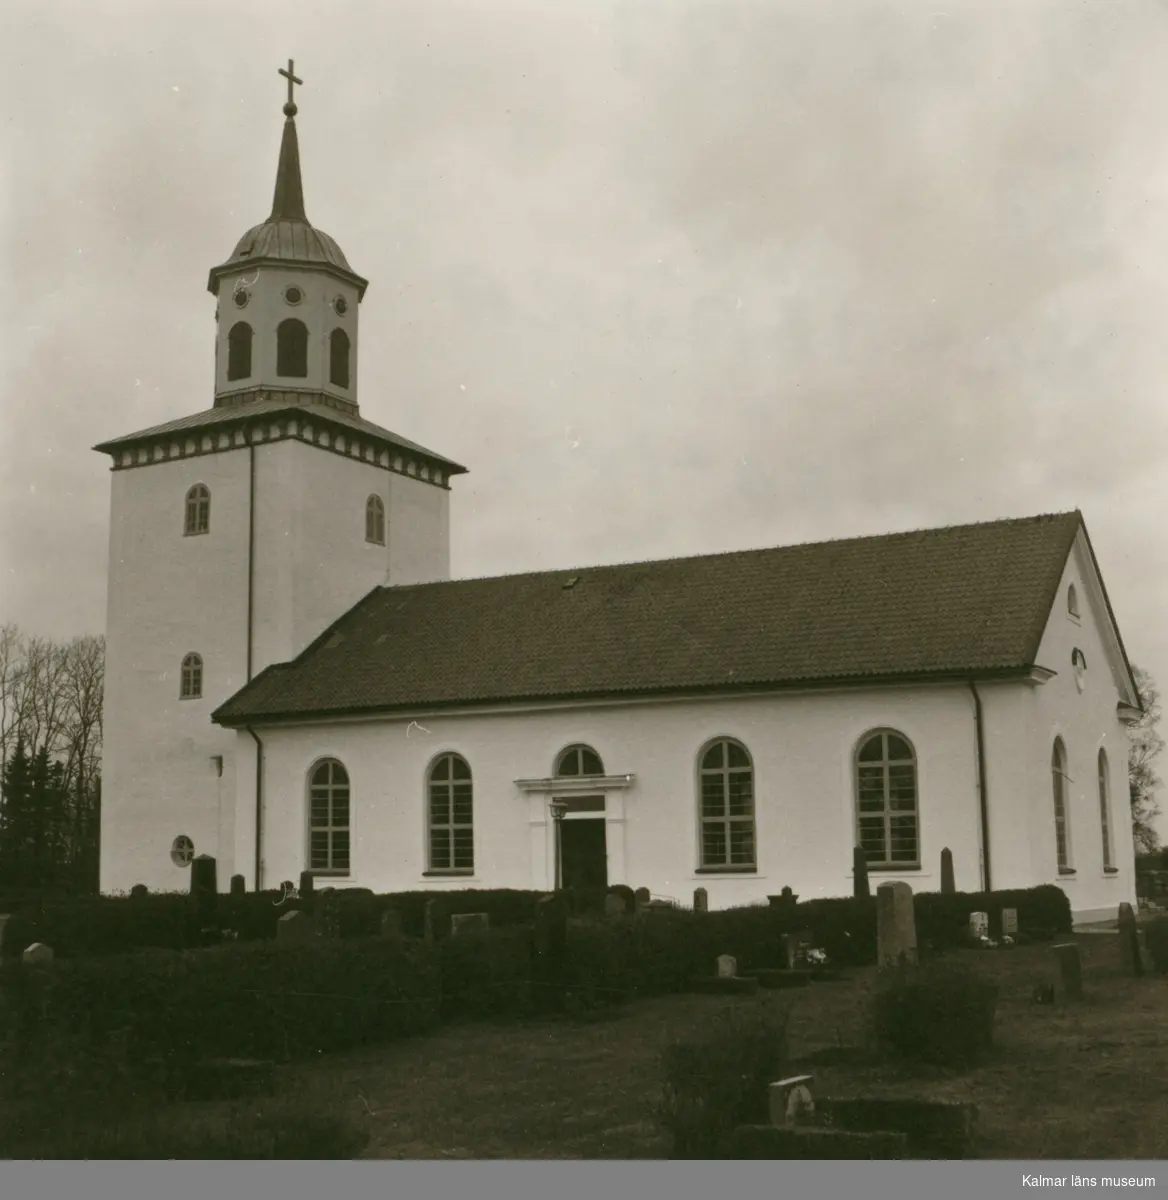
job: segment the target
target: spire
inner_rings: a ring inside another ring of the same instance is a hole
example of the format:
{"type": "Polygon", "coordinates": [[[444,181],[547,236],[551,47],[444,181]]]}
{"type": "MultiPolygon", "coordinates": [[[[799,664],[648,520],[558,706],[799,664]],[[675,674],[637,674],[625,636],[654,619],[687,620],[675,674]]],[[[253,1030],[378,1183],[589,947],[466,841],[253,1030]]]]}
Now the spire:
{"type": "Polygon", "coordinates": [[[293,98],[293,86],[303,82],[293,74],[293,60],[289,59],[287,70],[280,69],[279,74],[288,79],[288,98],[283,110],[286,116],[280,151],[272,210],[269,221],[290,220],[308,223],[305,211],[299,158],[298,141],[294,118],[298,110],[293,98]]]}

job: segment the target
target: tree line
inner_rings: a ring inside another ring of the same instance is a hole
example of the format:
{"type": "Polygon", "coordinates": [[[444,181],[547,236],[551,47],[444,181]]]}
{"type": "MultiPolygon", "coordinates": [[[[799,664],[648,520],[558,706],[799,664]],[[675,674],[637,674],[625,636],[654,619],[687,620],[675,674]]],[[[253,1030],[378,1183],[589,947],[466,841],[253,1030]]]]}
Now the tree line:
{"type": "Polygon", "coordinates": [[[102,636],[86,635],[63,641],[28,635],[11,623],[0,627],[0,749],[3,765],[0,793],[0,888],[7,890],[44,889],[96,892],[98,885],[102,732],[105,644],[102,636]]]}
{"type": "MultiPolygon", "coordinates": [[[[13,624],[0,626],[0,873],[0,888],[97,892],[101,785],[102,713],[105,643],[100,635],[84,635],[61,641],[27,635],[13,624]]],[[[1161,710],[1159,690],[1148,672],[1132,667],[1144,714],[1129,730],[1129,792],[1133,838],[1137,853],[1152,854],[1161,844],[1154,823],[1160,811],[1156,793],[1162,784],[1154,765],[1165,744],[1158,730],[1161,710]]]]}

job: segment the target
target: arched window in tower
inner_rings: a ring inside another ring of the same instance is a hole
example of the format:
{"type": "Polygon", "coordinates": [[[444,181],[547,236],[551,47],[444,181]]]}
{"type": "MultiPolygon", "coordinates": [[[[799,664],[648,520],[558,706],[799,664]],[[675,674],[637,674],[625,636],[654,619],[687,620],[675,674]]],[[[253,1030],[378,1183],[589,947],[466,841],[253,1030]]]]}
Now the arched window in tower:
{"type": "Polygon", "coordinates": [[[186,495],[184,526],[184,535],[188,536],[209,533],[210,491],[204,484],[198,484],[189,489],[186,495]]]}
{"type": "Polygon", "coordinates": [[[1060,873],[1072,873],[1071,838],[1069,806],[1069,779],[1065,746],[1061,738],[1056,737],[1052,749],[1051,764],[1057,865],[1060,873]]]}
{"type": "Polygon", "coordinates": [[[350,387],[350,340],[347,334],[343,329],[338,328],[333,330],[330,336],[330,382],[339,387],[346,388],[350,387]]]}
{"type": "Polygon", "coordinates": [[[384,503],[379,495],[369,495],[366,507],[366,541],[379,545],[385,545],[385,512],[384,503]]]}
{"type": "Polygon", "coordinates": [[[303,378],[307,376],[308,338],[307,326],[298,319],[290,318],[281,322],[277,328],[277,376],[292,378],[303,378]]]}
{"type": "Polygon", "coordinates": [[[189,653],[182,660],[180,675],[180,699],[202,698],[203,667],[203,662],[200,655],[196,653],[189,653]]]}
{"type": "Polygon", "coordinates": [[[228,381],[247,379],[252,374],[252,349],[253,331],[250,325],[245,322],[238,322],[231,327],[228,336],[228,358],[227,377],[228,381]]]}

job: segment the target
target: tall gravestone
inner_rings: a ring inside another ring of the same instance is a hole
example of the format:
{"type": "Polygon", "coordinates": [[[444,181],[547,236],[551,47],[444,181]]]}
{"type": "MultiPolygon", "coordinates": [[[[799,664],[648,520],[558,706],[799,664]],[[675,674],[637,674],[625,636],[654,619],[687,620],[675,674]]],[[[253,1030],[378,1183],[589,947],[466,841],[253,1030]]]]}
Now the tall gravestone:
{"type": "Polygon", "coordinates": [[[230,893],[231,897],[237,899],[246,895],[246,882],[245,877],[241,874],[235,874],[231,876],[230,885],[230,893]]]}
{"type": "Polygon", "coordinates": [[[1119,905],[1118,916],[1118,932],[1121,962],[1123,971],[1126,975],[1138,977],[1143,975],[1143,966],[1138,935],[1138,927],[1134,911],[1130,903],[1124,902],[1119,905]]]}
{"type": "Polygon", "coordinates": [[[196,917],[200,930],[212,927],[216,924],[218,899],[216,858],[208,855],[198,855],[191,861],[191,875],[190,892],[194,902],[196,917]]]}
{"type": "Polygon", "coordinates": [[[952,894],[956,892],[955,878],[952,851],[946,846],[941,852],[941,866],[940,889],[943,894],[952,894]]]}
{"type": "Polygon", "coordinates": [[[308,901],[312,901],[315,893],[315,877],[311,871],[304,871],[300,873],[299,882],[298,895],[301,900],[308,901]]]}
{"type": "Polygon", "coordinates": [[[889,968],[916,965],[918,955],[913,894],[910,885],[900,881],[881,884],[877,889],[877,945],[878,967],[889,968]]]}
{"type": "Polygon", "coordinates": [[[702,887],[697,887],[694,892],[693,908],[694,912],[703,913],[708,912],[708,893],[706,888],[702,887]]]}
{"type": "Polygon", "coordinates": [[[1062,943],[1052,947],[1051,951],[1055,961],[1055,995],[1057,1000],[1061,1002],[1080,999],[1082,995],[1082,974],[1079,948],[1076,943],[1062,943]]]}
{"type": "Polygon", "coordinates": [[[855,846],[853,852],[853,894],[856,899],[868,899],[870,895],[870,887],[867,855],[861,846],[855,846]]]}

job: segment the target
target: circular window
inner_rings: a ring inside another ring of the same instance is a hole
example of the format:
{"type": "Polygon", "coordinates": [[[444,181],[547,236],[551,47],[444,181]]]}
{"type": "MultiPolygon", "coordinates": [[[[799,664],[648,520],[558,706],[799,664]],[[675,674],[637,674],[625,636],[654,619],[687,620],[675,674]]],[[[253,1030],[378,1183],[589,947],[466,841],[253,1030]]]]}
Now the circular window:
{"type": "Polygon", "coordinates": [[[235,291],[233,298],[235,305],[239,308],[245,307],[249,301],[251,295],[246,290],[241,288],[235,291]]]}
{"type": "Polygon", "coordinates": [[[189,867],[194,857],[194,844],[191,838],[185,835],[178,835],[172,844],[170,855],[173,863],[180,867],[189,867]]]}
{"type": "Polygon", "coordinates": [[[291,305],[298,305],[303,299],[303,292],[298,286],[290,286],[284,290],[284,297],[287,303],[291,305]]]}
{"type": "Polygon", "coordinates": [[[334,308],[337,314],[341,316],[345,315],[348,307],[346,299],[342,296],[337,296],[334,301],[334,308]]]}

